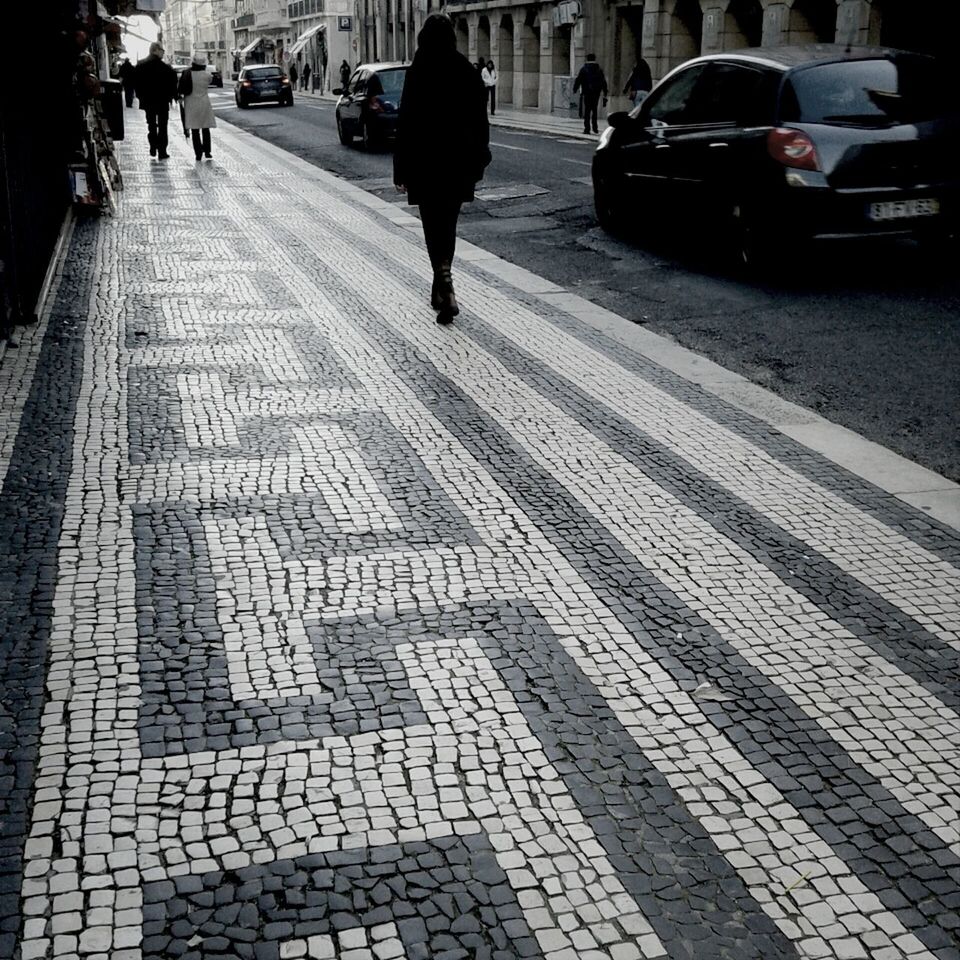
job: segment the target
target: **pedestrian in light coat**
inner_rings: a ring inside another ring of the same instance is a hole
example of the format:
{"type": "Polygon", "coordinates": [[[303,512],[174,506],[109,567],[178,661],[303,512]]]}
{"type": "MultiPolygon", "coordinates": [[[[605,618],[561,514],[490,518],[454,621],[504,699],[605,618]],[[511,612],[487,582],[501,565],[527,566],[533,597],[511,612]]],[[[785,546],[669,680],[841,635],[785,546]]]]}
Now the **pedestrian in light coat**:
{"type": "Polygon", "coordinates": [[[450,270],[455,250],[457,221],[462,204],[474,200],[474,190],[491,158],[484,86],[478,70],[456,49],[456,37],[452,21],[446,15],[437,13],[428,16],[418,36],[418,48],[406,75],[400,106],[394,160],[394,182],[398,190],[407,194],[408,203],[419,206],[425,241],[433,272],[431,299],[439,323],[448,323],[459,313],[450,270]]]}
{"type": "Polygon", "coordinates": [[[205,157],[212,160],[210,129],[216,127],[216,121],[208,93],[211,78],[200,55],[195,55],[190,68],[181,75],[180,89],[183,99],[185,128],[190,129],[196,160],[200,161],[205,157]]]}
{"type": "Polygon", "coordinates": [[[150,55],[136,65],[134,79],[135,87],[140,109],[145,112],[148,128],[148,136],[151,157],[157,156],[161,160],[168,159],[167,147],[168,143],[167,128],[170,102],[177,98],[177,77],[172,67],[163,61],[164,48],[158,41],[150,45],[150,55]]]}
{"type": "Polygon", "coordinates": [[[481,71],[481,77],[484,83],[489,101],[490,114],[495,116],[496,104],[496,96],[497,74],[493,60],[488,60],[486,64],[481,71]]]}
{"type": "Polygon", "coordinates": [[[583,101],[583,111],[584,133],[590,133],[592,128],[592,133],[598,133],[598,106],[602,94],[605,105],[608,91],[606,80],[602,70],[596,60],[595,54],[591,53],[586,56],[586,62],[579,71],[574,83],[573,92],[582,91],[583,101]]]}

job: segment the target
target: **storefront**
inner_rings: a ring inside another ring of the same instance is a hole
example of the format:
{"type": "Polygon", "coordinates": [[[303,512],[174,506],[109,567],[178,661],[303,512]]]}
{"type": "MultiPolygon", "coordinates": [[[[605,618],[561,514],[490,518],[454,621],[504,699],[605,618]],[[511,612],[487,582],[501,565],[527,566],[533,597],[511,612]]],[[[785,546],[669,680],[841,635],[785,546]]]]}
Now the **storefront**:
{"type": "Polygon", "coordinates": [[[310,65],[310,89],[324,93],[327,87],[326,74],[328,59],[326,28],[325,24],[315,24],[300,35],[285,55],[288,71],[291,64],[296,64],[299,77],[303,78],[305,66],[310,65]]]}

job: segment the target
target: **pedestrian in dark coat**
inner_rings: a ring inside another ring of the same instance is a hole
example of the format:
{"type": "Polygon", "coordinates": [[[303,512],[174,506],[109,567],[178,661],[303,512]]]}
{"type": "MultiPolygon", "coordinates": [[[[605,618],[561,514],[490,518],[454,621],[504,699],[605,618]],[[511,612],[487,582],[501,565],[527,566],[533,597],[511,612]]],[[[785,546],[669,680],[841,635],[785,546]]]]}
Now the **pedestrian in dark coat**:
{"type": "Polygon", "coordinates": [[[592,133],[598,133],[598,106],[601,95],[606,99],[608,91],[606,79],[601,68],[596,62],[596,55],[591,53],[586,56],[586,62],[579,71],[574,83],[573,92],[582,91],[583,101],[583,111],[584,133],[590,133],[592,123],[592,133]]]}
{"type": "Polygon", "coordinates": [[[311,72],[312,72],[309,63],[304,65],[303,72],[303,88],[308,91],[310,89],[309,85],[311,72]]]}
{"type": "Polygon", "coordinates": [[[289,77],[291,88],[296,89],[299,73],[295,62],[292,62],[289,68],[289,77]]]}
{"type": "Polygon", "coordinates": [[[151,157],[156,156],[162,160],[168,159],[167,148],[168,143],[167,128],[170,102],[177,99],[177,78],[176,73],[171,66],[163,61],[164,49],[160,43],[155,42],[150,45],[150,55],[136,65],[134,80],[139,106],[146,114],[151,157]]]}
{"type": "Polygon", "coordinates": [[[410,204],[419,206],[425,241],[434,275],[430,303],[437,312],[439,323],[449,323],[459,312],[452,281],[451,266],[455,250],[457,221],[462,203],[473,201],[475,188],[490,161],[489,140],[485,87],[478,71],[456,48],[456,36],[451,19],[439,12],[428,16],[419,34],[417,51],[407,72],[400,105],[394,161],[394,181],[398,190],[406,193],[410,204]]]}
{"type": "Polygon", "coordinates": [[[652,75],[649,65],[642,57],[636,61],[623,90],[635,106],[642,102],[643,96],[652,89],[652,75]]]}
{"type": "Polygon", "coordinates": [[[135,67],[129,59],[125,59],[120,66],[119,71],[119,78],[122,82],[126,107],[132,107],[135,93],[135,67]]]}
{"type": "Polygon", "coordinates": [[[351,74],[351,69],[346,59],[344,59],[341,64],[339,70],[340,84],[342,89],[344,90],[348,87],[351,74]]]}

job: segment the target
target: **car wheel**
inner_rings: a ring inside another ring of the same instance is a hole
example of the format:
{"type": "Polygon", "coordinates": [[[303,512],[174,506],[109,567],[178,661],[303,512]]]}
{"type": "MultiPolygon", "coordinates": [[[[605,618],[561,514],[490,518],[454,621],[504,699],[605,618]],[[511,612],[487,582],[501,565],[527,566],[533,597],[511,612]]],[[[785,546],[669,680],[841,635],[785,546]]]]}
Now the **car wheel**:
{"type": "Polygon", "coordinates": [[[622,210],[614,201],[614,192],[607,178],[594,172],[593,182],[594,186],[594,202],[596,215],[601,227],[607,232],[613,234],[619,233],[623,229],[622,210]]]}
{"type": "Polygon", "coordinates": [[[283,105],[288,107],[292,107],[294,103],[294,99],[292,94],[283,100],[283,105]]]}
{"type": "Polygon", "coordinates": [[[236,101],[238,108],[243,109],[247,109],[248,105],[243,99],[238,97],[236,101]]]}
{"type": "Polygon", "coordinates": [[[337,131],[339,140],[342,145],[348,146],[352,144],[353,140],[353,136],[347,132],[339,113],[337,113],[336,118],[337,131]]]}

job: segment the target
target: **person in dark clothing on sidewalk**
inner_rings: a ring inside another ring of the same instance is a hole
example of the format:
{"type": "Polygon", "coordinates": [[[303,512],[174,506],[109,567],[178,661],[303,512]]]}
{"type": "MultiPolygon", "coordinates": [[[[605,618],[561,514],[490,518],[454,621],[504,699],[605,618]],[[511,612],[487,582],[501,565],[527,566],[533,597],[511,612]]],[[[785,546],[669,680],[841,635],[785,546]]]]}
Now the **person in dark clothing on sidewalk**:
{"type": "Polygon", "coordinates": [[[304,65],[302,77],[304,90],[309,91],[310,89],[310,76],[312,71],[309,63],[304,65]]]}
{"type": "Polygon", "coordinates": [[[581,68],[575,80],[573,88],[574,93],[581,91],[583,99],[583,111],[584,133],[590,133],[592,128],[592,133],[598,133],[598,104],[602,94],[605,106],[608,91],[607,84],[603,71],[597,63],[595,54],[591,53],[586,56],[586,62],[581,68]]]}
{"type": "Polygon", "coordinates": [[[346,59],[344,59],[339,68],[340,87],[345,90],[348,87],[351,74],[351,69],[346,59]]]}
{"type": "Polygon", "coordinates": [[[118,73],[122,84],[125,97],[125,104],[127,108],[132,107],[135,94],[135,67],[129,59],[125,59],[120,66],[118,73]]]}
{"type": "Polygon", "coordinates": [[[452,281],[451,266],[455,250],[457,225],[461,204],[474,200],[474,190],[491,159],[484,84],[477,69],[456,49],[456,37],[452,21],[445,14],[430,14],[418,36],[418,48],[406,76],[400,107],[394,161],[394,182],[398,190],[407,194],[408,203],[419,206],[425,241],[433,272],[431,299],[439,323],[449,323],[459,312],[452,281]]]}
{"type": "Polygon", "coordinates": [[[652,89],[652,75],[649,65],[642,57],[636,61],[622,92],[629,97],[634,106],[638,105],[643,100],[643,96],[652,89]]]}
{"type": "Polygon", "coordinates": [[[297,83],[299,74],[296,62],[291,62],[289,69],[289,76],[290,84],[292,89],[297,89],[297,83]]]}
{"type": "Polygon", "coordinates": [[[177,78],[176,73],[171,66],[163,61],[164,49],[160,43],[155,42],[150,45],[150,55],[138,63],[135,69],[135,86],[140,109],[146,114],[151,157],[156,156],[163,161],[168,158],[167,148],[168,142],[167,128],[170,102],[177,99],[177,78]]]}

